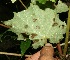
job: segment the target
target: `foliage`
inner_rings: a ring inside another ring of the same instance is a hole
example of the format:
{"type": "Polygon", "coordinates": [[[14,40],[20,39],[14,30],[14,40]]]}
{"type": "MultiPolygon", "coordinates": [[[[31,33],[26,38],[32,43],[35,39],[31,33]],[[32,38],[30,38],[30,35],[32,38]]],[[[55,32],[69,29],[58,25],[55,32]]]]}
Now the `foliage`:
{"type": "Polygon", "coordinates": [[[45,4],[46,2],[47,1],[57,2],[55,0],[32,0],[30,1],[34,4],[36,4],[36,1],[37,1],[42,4],[45,4]]]}
{"type": "MultiPolygon", "coordinates": [[[[25,10],[22,11],[17,13],[15,11],[14,14],[14,18],[10,20],[2,22],[6,25],[8,25],[12,27],[7,31],[11,31],[15,33],[17,34],[15,35],[19,35],[18,36],[17,40],[21,40],[21,42],[20,46],[22,57],[26,51],[30,46],[31,42],[32,39],[33,43],[32,45],[34,49],[38,49],[36,48],[44,46],[45,43],[47,43],[47,39],[49,39],[49,42],[52,43],[59,43],[61,39],[62,40],[64,38],[63,35],[64,33],[65,35],[67,26],[65,22],[66,21],[61,21],[59,18],[59,13],[65,12],[68,11],[69,8],[68,7],[66,4],[59,0],[57,5],[55,4],[56,2],[56,0],[31,0],[30,6],[25,10]],[[46,6],[46,8],[42,10],[37,4],[38,3],[43,4],[41,5],[46,5],[44,4],[48,1],[52,1],[51,4],[52,2],[54,7],[55,7],[54,9],[48,8],[46,6]],[[26,36],[22,35],[24,33],[26,36]],[[27,35],[29,37],[26,37],[27,35]]],[[[15,1],[18,1],[16,0],[11,0],[14,5],[15,1]]],[[[2,38],[3,33],[2,35],[0,35],[2,38]]]]}
{"type": "Polygon", "coordinates": [[[61,1],[57,1],[59,2],[58,5],[57,4],[54,10],[49,8],[47,8],[44,10],[40,9],[37,4],[36,6],[34,3],[34,5],[31,3],[27,10],[22,11],[17,13],[14,13],[14,18],[10,20],[4,22],[4,24],[12,26],[10,29],[11,31],[15,32],[18,36],[18,40],[24,40],[25,37],[21,35],[23,34],[20,33],[26,33],[24,34],[29,35],[29,39],[33,41],[34,43],[32,46],[34,47],[32,48],[36,48],[35,49],[39,47],[40,46],[44,46],[44,45],[48,38],[50,41],[50,43],[58,43],[60,40],[61,39],[63,38],[63,35],[66,31],[66,23],[61,21],[59,18],[59,15],[57,13],[65,12],[69,10],[68,9],[67,5],[61,2],[61,1]],[[36,42],[34,42],[35,40],[36,42]],[[43,15],[40,15],[41,14],[43,15]]]}
{"type": "Polygon", "coordinates": [[[11,0],[13,4],[16,0],[11,0]]]}
{"type": "Polygon", "coordinates": [[[20,47],[21,51],[21,55],[23,56],[26,51],[30,46],[31,42],[28,38],[26,41],[21,41],[20,47]]]}

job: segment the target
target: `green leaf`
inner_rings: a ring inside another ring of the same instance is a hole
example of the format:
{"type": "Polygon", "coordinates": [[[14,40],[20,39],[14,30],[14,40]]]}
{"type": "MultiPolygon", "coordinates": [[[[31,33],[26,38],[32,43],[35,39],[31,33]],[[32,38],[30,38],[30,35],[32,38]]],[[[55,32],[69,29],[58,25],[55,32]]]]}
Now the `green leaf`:
{"type": "Polygon", "coordinates": [[[49,1],[56,2],[56,0],[55,0],[51,0],[49,1]]]}
{"type": "Polygon", "coordinates": [[[37,0],[39,3],[44,4],[47,2],[45,1],[49,1],[56,2],[56,0],[37,0]]]}
{"type": "Polygon", "coordinates": [[[40,3],[45,4],[47,0],[36,0],[40,3]]]}
{"type": "Polygon", "coordinates": [[[21,41],[20,47],[21,51],[21,55],[23,56],[26,51],[30,46],[31,42],[28,38],[26,41],[21,41]]]}

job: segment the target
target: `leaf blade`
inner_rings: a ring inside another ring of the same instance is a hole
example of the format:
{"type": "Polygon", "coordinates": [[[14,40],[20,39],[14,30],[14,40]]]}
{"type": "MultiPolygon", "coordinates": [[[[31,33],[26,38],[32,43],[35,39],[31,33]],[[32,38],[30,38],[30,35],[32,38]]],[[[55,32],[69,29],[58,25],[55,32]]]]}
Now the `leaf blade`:
{"type": "Polygon", "coordinates": [[[20,47],[21,51],[21,56],[23,56],[26,51],[30,46],[31,42],[28,38],[26,41],[21,41],[20,47]]]}

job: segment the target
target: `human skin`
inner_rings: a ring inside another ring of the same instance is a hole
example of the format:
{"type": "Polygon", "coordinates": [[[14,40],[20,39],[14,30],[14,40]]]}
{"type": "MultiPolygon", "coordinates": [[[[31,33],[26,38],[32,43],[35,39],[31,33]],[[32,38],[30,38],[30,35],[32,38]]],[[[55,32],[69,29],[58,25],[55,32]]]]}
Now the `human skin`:
{"type": "Polygon", "coordinates": [[[48,43],[41,49],[41,50],[29,57],[24,60],[59,60],[53,57],[54,53],[54,49],[52,45],[48,43]]]}

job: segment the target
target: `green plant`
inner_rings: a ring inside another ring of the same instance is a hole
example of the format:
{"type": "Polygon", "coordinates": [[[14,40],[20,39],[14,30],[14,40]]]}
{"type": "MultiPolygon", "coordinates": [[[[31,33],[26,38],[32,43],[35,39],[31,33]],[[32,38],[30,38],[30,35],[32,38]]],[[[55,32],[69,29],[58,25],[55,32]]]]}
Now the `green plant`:
{"type": "MultiPolygon", "coordinates": [[[[13,19],[6,21],[2,22],[6,25],[11,26],[8,31],[11,31],[17,34],[18,36],[17,40],[25,40],[23,41],[25,42],[21,41],[21,50],[22,52],[21,53],[23,56],[25,52],[30,46],[31,43],[26,41],[28,40],[26,39],[29,39],[34,42],[33,43],[32,45],[34,49],[37,49],[39,47],[45,46],[43,45],[47,43],[47,39],[49,39],[49,42],[52,43],[59,43],[61,39],[62,40],[64,38],[63,35],[64,34],[66,33],[66,29],[67,27],[66,23],[60,20],[59,17],[59,13],[65,12],[69,10],[68,6],[66,4],[59,0],[57,5],[55,5],[56,1],[54,0],[49,0],[53,2],[55,3],[53,4],[55,8],[53,9],[49,8],[45,8],[44,10],[39,7],[36,3],[37,2],[42,4],[46,4],[46,3],[48,0],[31,0],[30,6],[27,8],[25,5],[26,8],[27,9],[17,13],[15,12],[14,11],[14,15],[13,19]],[[29,36],[29,38],[26,37],[21,34],[23,33],[29,36]],[[28,46],[26,48],[24,52],[23,49],[23,48],[25,48],[26,47],[22,47],[24,45],[28,46]]],[[[14,3],[16,0],[10,0],[14,3]]]]}

